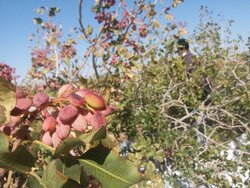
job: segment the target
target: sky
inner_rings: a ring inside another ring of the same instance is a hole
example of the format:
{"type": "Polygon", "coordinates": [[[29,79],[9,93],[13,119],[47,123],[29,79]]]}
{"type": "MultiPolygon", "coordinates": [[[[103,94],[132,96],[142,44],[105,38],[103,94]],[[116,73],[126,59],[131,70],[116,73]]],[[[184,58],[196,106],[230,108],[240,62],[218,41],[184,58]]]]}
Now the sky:
{"type": "MultiPolygon", "coordinates": [[[[79,27],[78,20],[78,0],[0,0],[0,60],[9,65],[16,68],[17,74],[21,76],[21,80],[31,66],[31,46],[35,45],[28,40],[28,36],[36,31],[36,27],[33,22],[33,18],[38,16],[34,10],[42,6],[52,7],[55,6],[61,8],[61,13],[56,17],[58,21],[62,22],[64,35],[69,33],[70,28],[79,27]]],[[[232,26],[232,31],[234,35],[241,34],[245,40],[250,34],[250,0],[184,0],[184,3],[180,4],[177,8],[172,10],[171,12],[177,21],[185,22],[188,24],[186,28],[190,31],[194,30],[199,22],[199,10],[201,6],[208,6],[208,10],[213,11],[214,16],[221,14],[226,20],[231,19],[235,21],[232,26]]],[[[92,23],[94,19],[90,16],[91,14],[90,7],[94,0],[83,0],[83,21],[87,23],[92,23]]],[[[164,0],[169,2],[172,0],[164,0]]],[[[133,0],[126,0],[131,1],[133,0]]]]}

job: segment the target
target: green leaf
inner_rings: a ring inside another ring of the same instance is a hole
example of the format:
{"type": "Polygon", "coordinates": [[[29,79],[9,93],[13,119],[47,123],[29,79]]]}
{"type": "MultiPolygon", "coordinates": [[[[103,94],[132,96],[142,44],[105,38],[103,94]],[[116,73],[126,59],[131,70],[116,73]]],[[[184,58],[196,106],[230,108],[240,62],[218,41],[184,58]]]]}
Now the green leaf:
{"type": "Polygon", "coordinates": [[[155,166],[153,162],[149,161],[146,166],[146,170],[147,168],[145,175],[145,176],[149,178],[154,176],[155,172],[155,166]]]}
{"type": "Polygon", "coordinates": [[[88,79],[83,77],[83,76],[80,75],[79,77],[80,83],[82,86],[87,86],[88,82],[88,79]]]}
{"type": "Polygon", "coordinates": [[[54,158],[58,157],[60,155],[67,155],[65,154],[69,153],[70,150],[74,148],[78,145],[82,145],[83,143],[83,141],[81,139],[77,138],[70,137],[66,139],[60,143],[56,149],[54,154],[54,158]]]}
{"type": "Polygon", "coordinates": [[[49,10],[49,16],[51,17],[57,15],[55,14],[60,12],[60,8],[55,7],[51,7],[49,10]]]}
{"type": "Polygon", "coordinates": [[[88,25],[86,32],[87,35],[91,35],[93,31],[93,27],[90,25],[88,25]]]}
{"type": "Polygon", "coordinates": [[[40,24],[44,21],[40,18],[34,18],[33,20],[34,24],[40,24]]]}
{"type": "Polygon", "coordinates": [[[52,153],[56,150],[55,149],[48,145],[43,143],[44,142],[38,141],[40,140],[37,140],[33,141],[33,142],[31,146],[32,149],[36,154],[39,148],[40,149],[48,151],[52,153]]]}
{"type": "MultiPolygon", "coordinates": [[[[55,168],[59,171],[55,171],[57,172],[57,174],[66,176],[66,178],[69,178],[69,182],[64,185],[62,185],[62,187],[66,187],[66,185],[78,187],[79,187],[78,183],[79,184],[84,188],[88,186],[88,179],[87,174],[83,171],[81,165],[80,167],[79,161],[71,158],[66,158],[66,157],[61,160],[59,159],[55,160],[55,168]]],[[[45,188],[50,188],[51,184],[46,180],[45,179],[41,179],[37,174],[31,173],[32,176],[29,176],[27,180],[27,185],[28,187],[45,188]]],[[[45,178],[45,173],[44,176],[43,178],[45,178]]]]}
{"type": "Polygon", "coordinates": [[[87,173],[93,176],[101,183],[103,188],[126,188],[134,184],[139,182],[143,179],[141,175],[133,164],[127,160],[120,157],[112,151],[110,149],[106,148],[101,145],[98,146],[87,151],[79,160],[79,161],[82,165],[87,173]]]}
{"type": "Polygon", "coordinates": [[[118,147],[119,147],[119,144],[115,137],[113,135],[109,134],[106,138],[101,140],[101,143],[103,146],[108,148],[111,149],[118,147]]]}
{"type": "Polygon", "coordinates": [[[94,131],[90,133],[85,133],[79,136],[80,139],[85,143],[89,143],[93,142],[97,140],[100,140],[106,138],[106,128],[104,126],[100,127],[97,131],[94,131]]]}
{"type": "Polygon", "coordinates": [[[0,153],[4,153],[9,152],[9,141],[8,136],[1,132],[0,133],[0,153]]]}
{"type": "Polygon", "coordinates": [[[40,15],[44,14],[45,10],[45,7],[40,7],[42,8],[38,8],[34,11],[38,14],[42,14],[40,15]]]}
{"type": "Polygon", "coordinates": [[[62,173],[58,168],[59,165],[60,167],[60,160],[52,160],[54,161],[50,162],[45,170],[41,182],[49,188],[80,188],[81,186],[76,182],[71,179],[67,176],[62,173]]]}
{"type": "Polygon", "coordinates": [[[165,17],[168,21],[169,19],[169,21],[174,19],[174,17],[170,14],[166,14],[165,17]]]}
{"type": "Polygon", "coordinates": [[[31,169],[34,165],[36,158],[34,153],[23,146],[19,146],[14,152],[1,153],[0,156],[0,167],[18,172],[22,173],[27,174],[29,173],[31,169]]]}
{"type": "Polygon", "coordinates": [[[127,53],[127,49],[126,48],[122,46],[118,46],[117,48],[119,56],[120,55],[125,55],[127,53]]]}
{"type": "Polygon", "coordinates": [[[155,29],[160,27],[160,24],[157,20],[152,22],[153,24],[153,28],[155,29]]]}
{"type": "Polygon", "coordinates": [[[67,157],[63,158],[61,159],[63,160],[57,160],[57,164],[56,164],[59,171],[63,173],[66,176],[80,184],[84,187],[86,187],[88,183],[88,181],[87,174],[82,172],[85,172],[83,171],[81,166],[78,160],[70,158],[65,158],[67,157]]]}
{"type": "Polygon", "coordinates": [[[69,57],[65,57],[63,60],[66,65],[69,66],[70,64],[70,58],[69,57]]]}
{"type": "Polygon", "coordinates": [[[27,179],[27,187],[42,188],[46,188],[41,184],[42,183],[38,181],[40,180],[38,180],[33,176],[29,176],[27,179]]]}
{"type": "Polygon", "coordinates": [[[10,111],[14,108],[16,103],[15,90],[15,86],[9,82],[4,79],[0,77],[0,126],[5,123],[9,122],[10,120],[10,111]]]}

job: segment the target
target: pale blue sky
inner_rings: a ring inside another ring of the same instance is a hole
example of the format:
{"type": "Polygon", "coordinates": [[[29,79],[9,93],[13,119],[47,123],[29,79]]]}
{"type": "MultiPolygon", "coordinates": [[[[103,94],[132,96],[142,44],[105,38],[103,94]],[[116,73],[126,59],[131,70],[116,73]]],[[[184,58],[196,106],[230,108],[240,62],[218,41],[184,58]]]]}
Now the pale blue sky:
{"type": "MultiPolygon", "coordinates": [[[[17,73],[23,77],[31,66],[31,57],[30,55],[32,43],[28,39],[29,34],[35,31],[36,27],[33,23],[33,18],[38,16],[37,15],[34,10],[41,6],[45,6],[49,7],[54,6],[61,8],[61,13],[57,16],[57,20],[62,22],[65,37],[69,32],[68,32],[71,27],[78,27],[78,0],[0,0],[0,61],[3,61],[13,67],[16,67],[17,73]]],[[[199,10],[202,5],[208,6],[209,10],[213,11],[215,15],[219,14],[223,15],[225,19],[233,19],[234,21],[232,28],[234,35],[238,33],[242,35],[246,39],[250,34],[250,0],[185,0],[184,3],[172,11],[173,14],[178,21],[184,21],[188,23],[188,28],[191,32],[199,22],[199,10]]],[[[91,14],[89,9],[94,0],[85,0],[87,9],[83,8],[84,12],[83,21],[92,23],[94,20],[90,20],[91,16],[87,16],[91,14]]],[[[84,52],[78,52],[82,54],[84,52]]]]}

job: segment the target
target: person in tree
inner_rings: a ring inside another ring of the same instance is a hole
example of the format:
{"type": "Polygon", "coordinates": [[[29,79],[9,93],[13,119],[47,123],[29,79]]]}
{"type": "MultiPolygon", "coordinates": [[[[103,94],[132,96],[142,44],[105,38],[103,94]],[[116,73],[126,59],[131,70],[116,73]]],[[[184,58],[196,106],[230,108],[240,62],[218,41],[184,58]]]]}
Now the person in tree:
{"type": "Polygon", "coordinates": [[[177,49],[178,54],[182,57],[186,65],[185,64],[185,69],[186,77],[189,78],[190,76],[191,71],[191,67],[193,63],[193,56],[191,52],[189,50],[189,44],[186,40],[182,38],[177,41],[177,47],[178,51],[177,49]]]}
{"type": "MultiPolygon", "coordinates": [[[[182,38],[177,41],[177,50],[178,54],[182,57],[185,64],[185,68],[186,78],[189,79],[191,75],[190,75],[192,71],[200,65],[200,62],[195,62],[193,59],[193,54],[190,52],[189,47],[189,43],[186,41],[187,40],[182,38]]],[[[201,98],[202,100],[206,99],[206,98],[211,91],[211,85],[209,80],[207,76],[203,75],[201,77],[202,81],[202,85],[203,95],[201,98]]]]}

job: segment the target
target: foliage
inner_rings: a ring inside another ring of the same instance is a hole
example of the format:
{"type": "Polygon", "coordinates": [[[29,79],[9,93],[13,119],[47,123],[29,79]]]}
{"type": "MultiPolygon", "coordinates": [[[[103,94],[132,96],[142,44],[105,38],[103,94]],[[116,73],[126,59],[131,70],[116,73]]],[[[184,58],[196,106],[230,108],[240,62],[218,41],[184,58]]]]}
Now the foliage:
{"type": "MultiPolygon", "coordinates": [[[[125,132],[133,142],[135,152],[128,155],[129,159],[139,166],[145,166],[145,163],[149,163],[153,157],[156,170],[165,172],[164,176],[174,187],[183,185],[185,179],[189,181],[189,186],[194,187],[203,184],[210,186],[222,187],[232,185],[247,185],[247,180],[249,176],[249,135],[249,88],[249,64],[244,54],[234,49],[233,40],[225,49],[221,40],[219,26],[216,28],[217,23],[211,21],[199,27],[200,31],[194,31],[192,44],[196,44],[199,48],[197,57],[194,57],[193,72],[188,80],[185,76],[185,65],[179,57],[174,58],[168,63],[159,61],[151,63],[143,68],[139,75],[122,86],[120,97],[120,110],[112,124],[112,130],[118,134],[125,132]],[[204,80],[208,80],[211,88],[204,87],[204,80]],[[161,163],[157,167],[157,161],[161,163]],[[242,169],[241,174],[238,169],[242,169]]],[[[164,42],[158,50],[164,50],[164,42]]]]}
{"type": "Polygon", "coordinates": [[[10,121],[10,112],[15,105],[15,89],[13,85],[1,77],[0,78],[0,115],[0,124],[6,123],[6,122],[10,121]]]}
{"type": "MultiPolygon", "coordinates": [[[[102,0],[96,1],[92,9],[96,19],[101,26],[101,32],[93,38],[93,28],[90,24],[85,30],[82,21],[82,0],[79,5],[79,18],[80,30],[83,37],[90,45],[84,54],[83,61],[79,61],[75,47],[77,41],[70,37],[63,43],[61,39],[62,33],[62,27],[54,22],[54,18],[61,10],[56,7],[41,7],[35,11],[41,16],[34,18],[34,23],[38,26],[36,35],[31,35],[31,39],[38,37],[37,44],[32,50],[32,67],[29,72],[26,82],[22,87],[15,88],[8,82],[12,81],[12,69],[4,69],[1,81],[1,128],[2,132],[1,139],[8,147],[3,149],[0,155],[0,165],[3,169],[2,177],[8,176],[4,186],[8,187],[15,182],[13,178],[16,173],[19,177],[18,186],[23,182],[29,187],[85,187],[90,186],[97,187],[101,185],[105,187],[127,187],[142,180],[144,176],[130,162],[120,158],[117,152],[117,142],[108,135],[104,127],[108,124],[106,118],[115,108],[106,104],[109,96],[102,97],[100,93],[84,88],[78,84],[71,84],[79,82],[86,83],[85,79],[79,74],[91,55],[93,66],[97,80],[99,80],[99,72],[97,64],[103,61],[103,67],[108,74],[115,71],[126,79],[130,79],[130,69],[138,60],[138,55],[143,49],[143,39],[147,37],[150,28],[159,28],[155,10],[156,2],[147,4],[143,1],[135,2],[133,11],[128,8],[125,1],[118,2],[102,0]],[[36,81],[43,81],[41,86],[36,83],[35,90],[25,90],[36,81]],[[122,17],[119,18],[121,5],[124,7],[122,17]],[[116,6],[116,13],[109,10],[116,6]],[[121,169],[115,168],[119,165],[121,169]],[[16,100],[15,105],[12,103],[16,100]]],[[[173,1],[174,8],[182,1],[173,1]]],[[[168,11],[171,7],[166,7],[162,10],[168,11]]]]}
{"type": "MultiPolygon", "coordinates": [[[[12,110],[5,113],[6,117],[9,113],[12,121],[3,121],[1,127],[5,134],[1,134],[1,140],[6,146],[11,145],[12,149],[6,148],[2,148],[2,152],[0,155],[0,166],[5,169],[12,170],[27,175],[29,186],[50,187],[63,187],[67,186],[74,187],[79,187],[91,185],[87,178],[91,175],[101,183],[103,187],[110,187],[114,185],[120,187],[126,187],[135,183],[141,181],[142,177],[135,167],[131,163],[120,158],[116,154],[111,151],[110,145],[102,145],[102,139],[109,139],[106,134],[106,122],[105,118],[111,111],[104,113],[108,107],[101,96],[94,92],[89,90],[77,90],[71,85],[66,85],[66,87],[62,87],[56,98],[50,99],[46,93],[38,92],[34,97],[30,96],[17,96],[16,105],[12,110]],[[112,165],[122,165],[122,168],[129,169],[128,171],[121,171],[112,167],[112,165]],[[73,174],[71,174],[72,169],[78,170],[73,174]],[[81,115],[81,122],[77,119],[81,115]],[[79,106],[78,101],[83,101],[79,106]],[[75,161],[73,164],[67,161],[75,161]],[[39,123],[43,126],[38,128],[39,123]],[[36,132],[29,129],[32,127],[36,132]],[[33,98],[31,103],[29,98],[33,98]],[[98,156],[96,152],[102,154],[98,156]],[[94,155],[90,154],[93,150],[94,155]],[[5,131],[6,128],[11,131],[5,131]],[[101,174],[95,171],[103,172],[101,174]],[[46,121],[50,118],[52,120],[46,121]]],[[[10,103],[8,98],[3,98],[11,89],[2,78],[1,83],[2,91],[1,96],[3,102],[10,103]]],[[[11,183],[8,179],[7,186],[11,183]]],[[[15,95],[11,96],[15,99],[15,95]]]]}
{"type": "Polygon", "coordinates": [[[15,77],[15,72],[16,72],[15,68],[13,68],[6,64],[2,62],[0,62],[0,77],[1,77],[10,82],[12,81],[16,81],[14,80],[18,77],[16,75],[15,77]]]}

